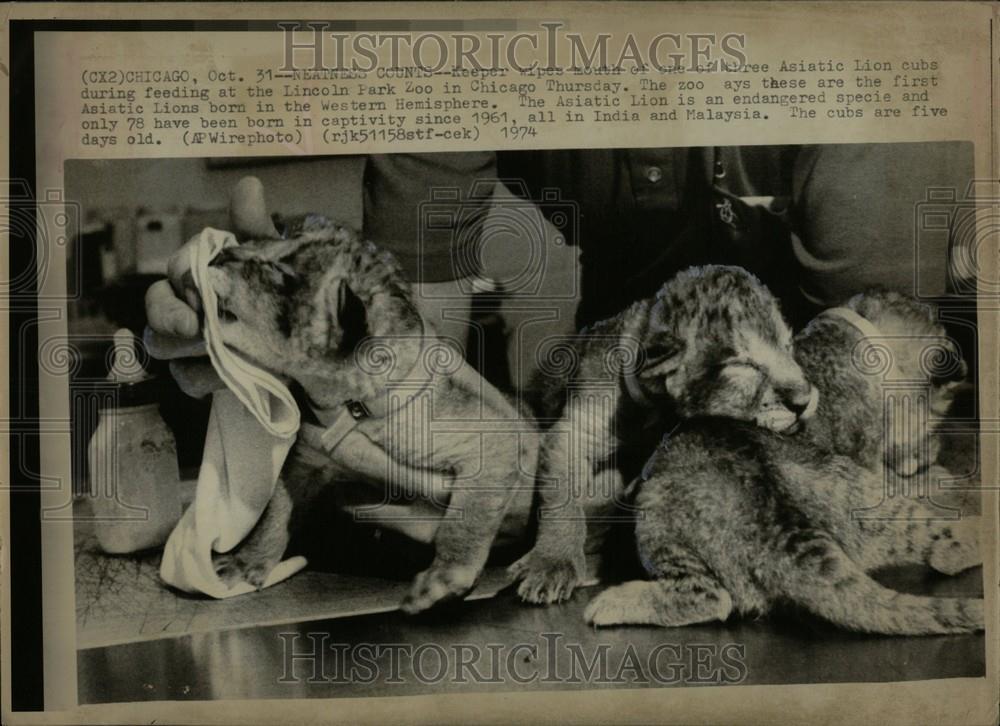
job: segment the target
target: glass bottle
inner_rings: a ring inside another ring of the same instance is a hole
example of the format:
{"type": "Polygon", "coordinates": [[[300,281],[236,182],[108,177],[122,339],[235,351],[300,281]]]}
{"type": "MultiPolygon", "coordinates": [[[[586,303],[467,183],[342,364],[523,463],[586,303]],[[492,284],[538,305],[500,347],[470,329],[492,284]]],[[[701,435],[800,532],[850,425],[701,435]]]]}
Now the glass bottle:
{"type": "Polygon", "coordinates": [[[101,410],[98,423],[88,447],[91,502],[94,532],[101,548],[108,553],[132,552],[162,545],[181,516],[181,499],[175,438],[158,412],[156,380],[145,372],[136,356],[134,336],[126,328],[115,333],[113,360],[108,379],[117,383],[114,403],[101,410]]]}

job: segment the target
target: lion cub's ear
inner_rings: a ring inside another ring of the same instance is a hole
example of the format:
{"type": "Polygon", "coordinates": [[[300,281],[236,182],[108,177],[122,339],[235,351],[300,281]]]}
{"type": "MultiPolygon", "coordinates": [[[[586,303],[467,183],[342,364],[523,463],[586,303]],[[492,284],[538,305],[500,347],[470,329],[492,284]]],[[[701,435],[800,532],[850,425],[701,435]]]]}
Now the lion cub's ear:
{"type": "Polygon", "coordinates": [[[685,348],[683,341],[668,333],[657,333],[648,340],[644,347],[645,359],[639,371],[639,378],[667,377],[675,373],[679,368],[683,359],[685,348]]]}
{"type": "Polygon", "coordinates": [[[328,290],[328,313],[331,317],[330,324],[331,331],[339,331],[335,334],[337,350],[341,353],[348,353],[353,351],[361,340],[368,335],[368,330],[365,305],[362,301],[354,292],[346,281],[342,279],[337,280],[332,290],[328,290]]]}
{"type": "Polygon", "coordinates": [[[340,275],[329,274],[321,286],[315,298],[316,307],[310,316],[311,321],[309,327],[310,343],[316,354],[344,354],[352,352],[360,341],[368,334],[365,305],[340,275]]]}

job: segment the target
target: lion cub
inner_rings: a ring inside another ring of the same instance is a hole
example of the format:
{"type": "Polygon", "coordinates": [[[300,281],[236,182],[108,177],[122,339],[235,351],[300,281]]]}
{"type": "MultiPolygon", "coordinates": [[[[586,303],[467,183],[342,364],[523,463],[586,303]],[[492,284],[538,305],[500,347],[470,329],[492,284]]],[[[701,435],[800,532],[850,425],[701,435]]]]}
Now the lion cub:
{"type": "MultiPolygon", "coordinates": [[[[319,217],[308,217],[287,239],[252,241],[223,249],[209,266],[209,279],[218,298],[220,328],[225,344],[260,366],[298,386],[304,419],[311,414],[331,433],[349,412],[350,447],[363,447],[372,459],[386,462],[386,495],[396,487],[389,474],[402,472],[423,482],[445,482],[439,490],[423,493],[439,508],[433,512],[435,559],[427,570],[419,574],[402,606],[406,612],[417,612],[465,594],[474,587],[511,499],[521,490],[531,496],[538,442],[533,420],[523,418],[510,402],[474,372],[436,335],[416,310],[411,289],[394,258],[349,230],[319,217]]],[[[222,579],[241,578],[258,585],[281,557],[288,542],[288,523],[292,507],[282,482],[257,526],[233,553],[215,557],[222,579]]],[[[320,462],[310,469],[321,468],[326,452],[314,448],[301,434],[282,475],[289,490],[311,486],[309,467],[297,466],[300,461],[320,462]]]]}
{"type": "MultiPolygon", "coordinates": [[[[791,332],[770,292],[753,275],[738,267],[708,266],[686,269],[666,283],[654,297],[637,302],[618,315],[582,331],[561,354],[576,365],[563,369],[555,387],[561,396],[552,412],[560,418],[544,433],[538,468],[538,492],[543,510],[534,549],[510,567],[513,577],[522,580],[518,591],[525,600],[538,603],[556,602],[569,596],[583,574],[586,531],[584,507],[593,522],[622,500],[624,488],[616,456],[674,421],[700,415],[710,415],[745,421],[777,432],[792,429],[815,409],[817,395],[793,357],[791,332]]],[[[642,451],[643,462],[658,440],[656,435],[642,451]]]]}
{"type": "Polygon", "coordinates": [[[892,292],[857,296],[842,309],[822,314],[795,338],[796,352],[807,376],[821,389],[817,413],[800,434],[789,436],[729,420],[705,419],[688,422],[676,434],[668,435],[648,463],[637,496],[636,536],[640,559],[651,580],[631,582],[605,590],[588,605],[584,618],[595,625],[638,624],[677,626],[726,619],[733,613],[763,615],[779,602],[791,603],[847,629],[884,634],[922,634],[966,632],[984,628],[982,599],[918,597],[884,588],[866,573],[882,566],[910,563],[924,564],[949,575],[980,564],[977,516],[947,522],[921,501],[887,491],[885,474],[906,475],[931,466],[936,451],[931,426],[884,427],[883,420],[901,418],[899,383],[922,388],[930,411],[943,412],[966,367],[951,342],[926,308],[892,292]]]}

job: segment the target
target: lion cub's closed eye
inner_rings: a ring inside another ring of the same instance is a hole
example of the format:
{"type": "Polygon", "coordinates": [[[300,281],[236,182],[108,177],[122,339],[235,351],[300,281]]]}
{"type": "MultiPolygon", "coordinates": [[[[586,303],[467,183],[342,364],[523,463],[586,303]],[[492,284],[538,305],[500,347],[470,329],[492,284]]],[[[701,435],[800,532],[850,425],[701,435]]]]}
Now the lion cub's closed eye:
{"type": "Polygon", "coordinates": [[[900,394],[899,382],[943,406],[967,371],[958,350],[930,309],[897,293],[875,292],[855,297],[843,306],[865,320],[858,324],[841,315],[820,315],[796,338],[796,356],[809,377],[822,392],[815,414],[794,437],[728,419],[708,418],[686,422],[667,436],[648,462],[637,495],[636,544],[650,580],[625,583],[605,590],[586,608],[585,619],[596,625],[639,624],[678,626],[728,619],[732,614],[764,615],[776,605],[793,604],[847,629],[883,634],[939,634],[977,631],[984,627],[983,599],[920,597],[887,589],[867,574],[884,566],[923,564],[947,575],[981,564],[979,517],[944,518],[927,495],[907,496],[903,486],[889,487],[888,474],[909,475],[936,462],[934,420],[921,426],[909,406],[912,397],[900,394]],[[873,345],[881,346],[882,357],[859,355],[873,345]]]}
{"type": "MultiPolygon", "coordinates": [[[[549,602],[565,598],[572,590],[582,563],[586,530],[581,503],[570,493],[583,492],[588,512],[601,517],[623,497],[626,479],[616,455],[626,446],[641,450],[651,433],[682,419],[711,416],[748,422],[773,431],[792,431],[816,409],[817,394],[793,356],[791,332],[772,294],[750,273],[737,267],[709,266],[686,269],[662,286],[654,297],[639,301],[618,315],[586,329],[574,340],[575,366],[556,377],[547,415],[558,418],[544,437],[539,464],[540,479],[548,483],[538,491],[551,494],[555,515],[542,521],[535,549],[511,568],[522,581],[520,592],[528,601],[549,602]]],[[[655,445],[655,438],[644,450],[643,461],[655,445]]]]}

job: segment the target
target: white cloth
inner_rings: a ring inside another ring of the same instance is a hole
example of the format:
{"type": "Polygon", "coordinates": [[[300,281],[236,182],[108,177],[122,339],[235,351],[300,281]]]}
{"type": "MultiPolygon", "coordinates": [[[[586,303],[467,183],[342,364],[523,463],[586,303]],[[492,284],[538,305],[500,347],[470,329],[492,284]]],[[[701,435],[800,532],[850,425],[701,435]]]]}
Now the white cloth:
{"type": "MultiPolygon", "coordinates": [[[[223,248],[235,243],[234,236],[207,227],[191,250],[191,271],[200,294],[204,313],[204,336],[211,363],[227,387],[214,393],[203,458],[194,499],[171,534],[165,546],[159,575],[165,582],[184,591],[203,593],[220,599],[256,590],[250,583],[238,583],[229,589],[216,575],[212,561],[212,552],[225,553],[237,546],[253,528],[270,500],[279,474],[299,428],[299,410],[289,391],[278,379],[226,348],[222,343],[217,316],[216,296],[206,278],[209,261],[223,248]]],[[[283,581],[306,565],[305,558],[297,557],[280,562],[265,580],[264,587],[283,581]]]]}

